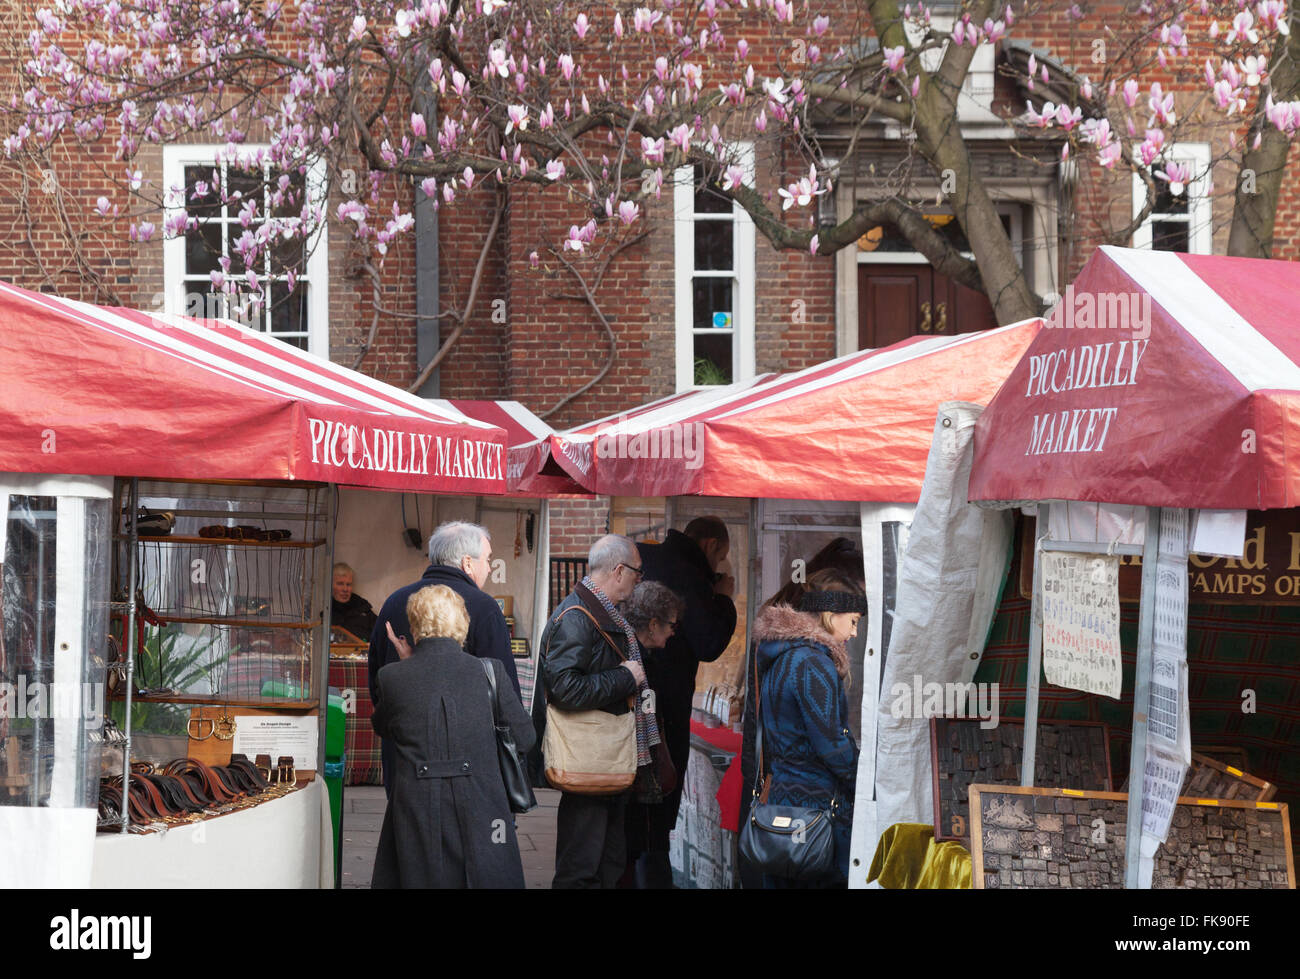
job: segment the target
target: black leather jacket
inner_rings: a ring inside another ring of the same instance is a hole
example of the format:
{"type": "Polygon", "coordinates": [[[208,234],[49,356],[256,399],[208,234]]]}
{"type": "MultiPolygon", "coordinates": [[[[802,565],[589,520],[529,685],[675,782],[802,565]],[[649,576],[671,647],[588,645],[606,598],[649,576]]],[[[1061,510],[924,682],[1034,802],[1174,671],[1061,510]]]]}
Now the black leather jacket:
{"type": "Polygon", "coordinates": [[[628,710],[627,698],[636,694],[637,684],[632,672],[620,666],[627,654],[627,642],[623,631],[613,622],[595,597],[579,584],[555,610],[542,636],[541,673],[549,703],[566,710],[602,709],[612,714],[622,714],[628,710]],[[580,603],[596,618],[596,624],[581,611],[565,612],[580,603]],[[602,636],[600,629],[617,644],[617,650],[602,636]]]}

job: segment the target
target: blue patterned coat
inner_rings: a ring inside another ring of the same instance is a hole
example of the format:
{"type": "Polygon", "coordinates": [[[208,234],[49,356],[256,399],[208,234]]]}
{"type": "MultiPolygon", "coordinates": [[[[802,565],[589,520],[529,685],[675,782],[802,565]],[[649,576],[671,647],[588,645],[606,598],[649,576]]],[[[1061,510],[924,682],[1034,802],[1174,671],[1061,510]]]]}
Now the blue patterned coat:
{"type": "Polygon", "coordinates": [[[859,750],[848,728],[848,699],[829,650],[838,643],[821,627],[818,615],[776,605],[762,610],[756,620],[757,660],[762,695],[760,716],[763,730],[764,766],[772,776],[769,804],[827,808],[834,798],[838,803],[834,821],[837,863],[842,882],[847,881],[854,792],[859,750]]]}

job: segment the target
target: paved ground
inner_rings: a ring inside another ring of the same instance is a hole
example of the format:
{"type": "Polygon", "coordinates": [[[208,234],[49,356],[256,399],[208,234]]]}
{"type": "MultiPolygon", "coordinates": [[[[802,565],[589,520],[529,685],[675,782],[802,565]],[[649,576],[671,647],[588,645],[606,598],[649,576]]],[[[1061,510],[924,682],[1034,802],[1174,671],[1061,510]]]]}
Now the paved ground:
{"type": "MultiPolygon", "coordinates": [[[[342,880],[343,888],[369,888],[386,801],[383,786],[349,786],[344,789],[342,880]]],[[[531,812],[517,817],[517,830],[527,888],[549,888],[554,870],[556,818],[560,792],[550,789],[535,789],[539,806],[531,812]]]]}

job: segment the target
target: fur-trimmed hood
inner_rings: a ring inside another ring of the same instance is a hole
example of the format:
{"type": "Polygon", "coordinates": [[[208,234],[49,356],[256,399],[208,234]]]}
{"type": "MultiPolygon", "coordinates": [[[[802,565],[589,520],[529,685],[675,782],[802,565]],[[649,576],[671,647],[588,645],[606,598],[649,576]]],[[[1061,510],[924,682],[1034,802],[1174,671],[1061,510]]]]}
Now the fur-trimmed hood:
{"type": "Polygon", "coordinates": [[[844,642],[836,640],[822,627],[819,614],[799,611],[788,606],[775,605],[761,609],[755,620],[754,634],[760,671],[765,672],[775,658],[795,647],[814,643],[827,649],[835,661],[844,662],[847,656],[844,642]]]}

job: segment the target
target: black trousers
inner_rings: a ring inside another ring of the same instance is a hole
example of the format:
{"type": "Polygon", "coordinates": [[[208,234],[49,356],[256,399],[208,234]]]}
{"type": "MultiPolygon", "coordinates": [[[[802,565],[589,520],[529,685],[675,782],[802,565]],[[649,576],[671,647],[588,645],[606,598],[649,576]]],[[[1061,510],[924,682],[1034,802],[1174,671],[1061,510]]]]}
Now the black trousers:
{"type": "Polygon", "coordinates": [[[564,792],[559,803],[557,818],[556,868],[552,886],[556,889],[577,888],[596,888],[613,889],[625,870],[626,842],[624,821],[628,792],[614,796],[588,796],[564,792]]]}

